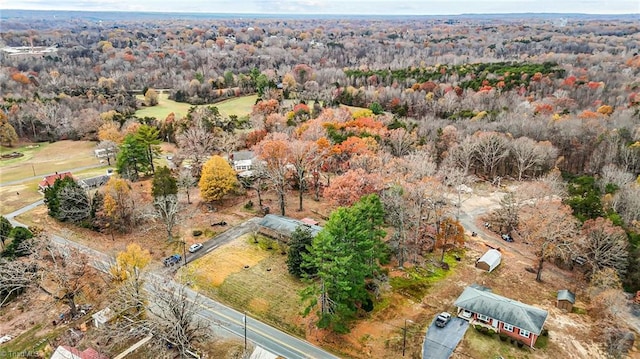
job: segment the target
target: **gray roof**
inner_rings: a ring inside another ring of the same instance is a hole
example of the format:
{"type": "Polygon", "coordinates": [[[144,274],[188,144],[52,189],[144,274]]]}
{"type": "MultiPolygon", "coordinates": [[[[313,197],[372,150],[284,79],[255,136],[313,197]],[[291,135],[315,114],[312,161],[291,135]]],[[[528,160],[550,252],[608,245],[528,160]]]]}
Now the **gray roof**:
{"type": "Polygon", "coordinates": [[[566,290],[559,290],[558,292],[557,299],[560,300],[566,300],[572,303],[573,304],[575,304],[575,294],[570,291],[565,289],[566,290]]]}
{"type": "Polygon", "coordinates": [[[454,305],[472,312],[484,315],[526,330],[539,336],[549,313],[545,310],[541,309],[479,289],[469,285],[455,301],[454,305]]]}
{"type": "Polygon", "coordinates": [[[267,214],[259,223],[260,226],[276,231],[282,234],[290,237],[297,227],[301,226],[309,229],[314,237],[322,230],[322,227],[314,225],[307,224],[295,219],[278,215],[271,214],[267,214]]]}
{"type": "Polygon", "coordinates": [[[105,184],[109,181],[110,177],[109,175],[100,175],[102,176],[98,176],[85,179],[81,180],[80,183],[81,186],[86,188],[86,187],[90,188],[99,187],[105,184]]]}
{"type": "Polygon", "coordinates": [[[478,262],[482,262],[486,263],[492,268],[499,264],[501,260],[501,253],[497,250],[493,249],[489,249],[479,260],[478,258],[478,262]]]}
{"type": "Polygon", "coordinates": [[[255,156],[254,151],[243,150],[241,151],[237,151],[232,153],[232,160],[235,161],[251,160],[256,157],[255,156]]]}

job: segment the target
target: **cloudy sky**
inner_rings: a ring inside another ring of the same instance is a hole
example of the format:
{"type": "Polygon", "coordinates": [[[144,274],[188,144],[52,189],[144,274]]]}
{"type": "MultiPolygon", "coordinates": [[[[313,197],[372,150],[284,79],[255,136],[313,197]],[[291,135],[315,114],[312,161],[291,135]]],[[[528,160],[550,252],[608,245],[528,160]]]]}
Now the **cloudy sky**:
{"type": "Polygon", "coordinates": [[[0,0],[0,9],[60,10],[115,11],[194,12],[225,13],[324,14],[387,14],[432,15],[474,13],[520,13],[524,12],[609,14],[640,14],[640,0],[464,0],[284,0],[117,0],[0,0]]]}

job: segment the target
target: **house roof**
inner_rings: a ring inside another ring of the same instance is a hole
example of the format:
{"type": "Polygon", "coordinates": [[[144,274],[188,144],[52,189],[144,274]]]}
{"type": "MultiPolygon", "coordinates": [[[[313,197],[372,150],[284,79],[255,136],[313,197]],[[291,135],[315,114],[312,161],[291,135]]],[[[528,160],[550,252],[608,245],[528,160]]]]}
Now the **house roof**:
{"type": "Polygon", "coordinates": [[[454,305],[472,312],[484,315],[512,325],[538,335],[540,335],[548,314],[546,310],[534,307],[478,288],[473,286],[468,286],[463,292],[455,301],[454,305]]]}
{"type": "Polygon", "coordinates": [[[306,224],[312,225],[316,225],[316,227],[319,223],[319,222],[311,218],[305,217],[306,218],[302,218],[300,221],[306,224]]]}
{"type": "Polygon", "coordinates": [[[80,181],[80,185],[83,187],[94,188],[92,187],[97,187],[101,186],[105,184],[109,181],[110,177],[109,175],[100,175],[102,176],[98,176],[85,179],[80,181]]]}
{"type": "Polygon", "coordinates": [[[66,346],[59,346],[53,354],[51,359],[108,359],[108,357],[99,353],[93,348],[87,348],[86,350],[82,351],[74,347],[66,346]]]}
{"type": "Polygon", "coordinates": [[[39,184],[40,187],[49,187],[54,185],[54,184],[57,179],[62,179],[68,177],[73,177],[71,173],[72,172],[66,172],[58,173],[56,172],[55,174],[44,177],[42,181],[39,184]]]}
{"type": "Polygon", "coordinates": [[[477,262],[483,262],[489,264],[490,267],[493,267],[501,262],[501,253],[497,250],[493,249],[489,249],[488,251],[484,253],[484,255],[480,257],[477,262]]]}
{"type": "Polygon", "coordinates": [[[308,228],[311,232],[314,237],[322,230],[322,227],[315,225],[310,225],[303,222],[302,221],[287,217],[271,214],[267,214],[259,223],[260,226],[273,230],[287,236],[291,236],[298,226],[302,226],[308,228]]]}
{"type": "Polygon", "coordinates": [[[566,300],[572,303],[573,304],[575,304],[575,294],[568,290],[564,289],[565,290],[560,290],[558,291],[557,300],[566,300]]]}
{"type": "Polygon", "coordinates": [[[232,153],[231,157],[234,162],[238,161],[251,160],[256,157],[253,151],[244,150],[242,151],[237,151],[232,153]]]}

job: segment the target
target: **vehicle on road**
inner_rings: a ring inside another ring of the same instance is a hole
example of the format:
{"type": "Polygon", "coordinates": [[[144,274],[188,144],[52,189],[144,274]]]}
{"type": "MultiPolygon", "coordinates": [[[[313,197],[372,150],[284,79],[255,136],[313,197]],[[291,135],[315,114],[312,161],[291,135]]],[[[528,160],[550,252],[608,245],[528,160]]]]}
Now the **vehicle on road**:
{"type": "Polygon", "coordinates": [[[507,234],[502,234],[501,236],[503,240],[505,240],[507,242],[514,242],[513,237],[512,239],[511,235],[507,234]]]}
{"type": "Polygon", "coordinates": [[[182,257],[178,254],[174,254],[170,256],[166,258],[165,258],[163,262],[165,266],[171,266],[176,264],[180,261],[182,257]]]}
{"type": "Polygon", "coordinates": [[[196,244],[192,244],[189,248],[189,252],[192,253],[196,252],[197,251],[203,247],[202,243],[194,243],[196,244]]]}
{"type": "Polygon", "coordinates": [[[447,312],[442,312],[436,317],[436,321],[435,322],[436,326],[441,328],[446,326],[446,325],[451,319],[451,314],[447,312]]]}

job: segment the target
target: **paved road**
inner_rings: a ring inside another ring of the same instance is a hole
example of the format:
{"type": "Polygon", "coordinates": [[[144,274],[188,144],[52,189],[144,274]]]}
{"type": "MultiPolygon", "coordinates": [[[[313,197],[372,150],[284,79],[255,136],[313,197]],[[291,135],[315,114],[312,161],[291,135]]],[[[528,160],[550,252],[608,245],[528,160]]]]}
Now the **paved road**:
{"type": "MultiPolygon", "coordinates": [[[[335,359],[339,358],[308,342],[292,336],[255,319],[247,316],[247,340],[275,354],[288,359],[335,359]]],[[[223,304],[200,295],[197,301],[201,308],[198,314],[210,323],[212,330],[219,332],[221,328],[239,337],[244,339],[244,329],[243,314],[223,304]]],[[[241,235],[249,233],[255,229],[259,218],[253,218],[237,226],[233,227],[204,243],[203,249],[192,256],[188,256],[188,262],[198,258],[241,235]]],[[[100,270],[104,270],[116,260],[109,255],[79,243],[71,241],[58,235],[51,235],[52,240],[56,243],[75,248],[92,258],[92,266],[100,270]]],[[[151,280],[163,282],[166,286],[179,287],[179,283],[171,279],[164,266],[148,274],[151,280]]],[[[14,226],[25,226],[17,221],[12,217],[34,208],[44,202],[39,201],[31,205],[10,214],[10,220],[14,226]]],[[[193,301],[197,297],[198,293],[186,287],[187,299],[193,301]]]]}
{"type": "Polygon", "coordinates": [[[32,210],[41,205],[44,204],[44,200],[42,199],[26,206],[15,211],[4,215],[12,224],[14,226],[23,226],[23,225],[13,219],[17,216],[32,210]]]}
{"type": "Polygon", "coordinates": [[[423,345],[422,359],[448,359],[451,355],[463,337],[466,331],[469,326],[469,322],[454,316],[444,328],[440,328],[435,325],[435,317],[427,331],[423,345]]]}
{"type": "MultiPolygon", "coordinates": [[[[19,180],[4,182],[0,183],[0,187],[13,185],[34,180],[40,180],[49,175],[56,174],[55,173],[45,173],[34,176],[23,178],[19,180]]],[[[96,164],[80,167],[69,169],[61,169],[57,172],[79,172],[84,170],[102,167],[108,165],[104,164],[96,164]]]]}

